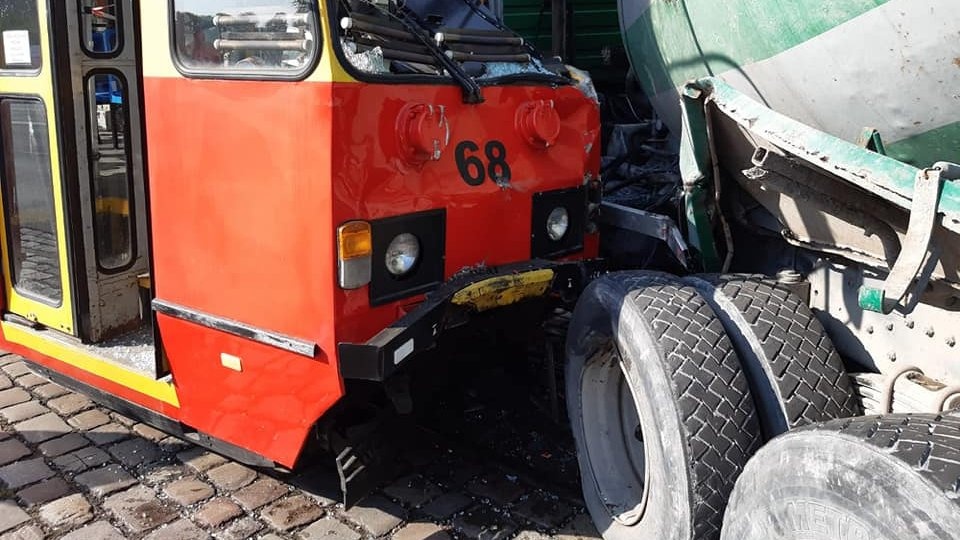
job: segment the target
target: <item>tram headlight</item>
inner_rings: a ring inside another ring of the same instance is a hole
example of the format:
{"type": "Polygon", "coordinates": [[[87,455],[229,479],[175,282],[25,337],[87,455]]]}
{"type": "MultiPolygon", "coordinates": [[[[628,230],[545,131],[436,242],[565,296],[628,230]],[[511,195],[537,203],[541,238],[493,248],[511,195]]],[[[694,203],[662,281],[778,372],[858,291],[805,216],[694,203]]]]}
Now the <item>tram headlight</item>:
{"type": "Polygon", "coordinates": [[[530,224],[531,228],[530,253],[532,258],[556,258],[583,250],[585,237],[587,203],[586,190],[583,186],[535,193],[532,198],[530,224]]]}
{"type": "Polygon", "coordinates": [[[395,277],[402,277],[413,271],[420,259],[421,248],[419,239],[414,234],[403,233],[396,236],[390,243],[386,251],[385,262],[388,271],[395,277]]]}
{"type": "Polygon", "coordinates": [[[554,241],[560,241],[566,234],[569,228],[570,220],[568,211],[562,206],[553,209],[547,218],[546,227],[549,238],[554,241]]]}

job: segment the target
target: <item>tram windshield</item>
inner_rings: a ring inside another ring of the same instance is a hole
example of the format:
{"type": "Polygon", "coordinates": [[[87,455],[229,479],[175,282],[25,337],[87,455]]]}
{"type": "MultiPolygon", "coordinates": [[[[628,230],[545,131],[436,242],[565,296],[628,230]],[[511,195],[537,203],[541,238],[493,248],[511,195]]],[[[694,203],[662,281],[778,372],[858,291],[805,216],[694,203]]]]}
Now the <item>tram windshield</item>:
{"type": "Polygon", "coordinates": [[[174,0],[175,18],[174,37],[176,57],[186,71],[253,73],[274,72],[296,75],[309,70],[316,56],[318,28],[313,2],[306,0],[281,1],[275,0],[174,0]]]}

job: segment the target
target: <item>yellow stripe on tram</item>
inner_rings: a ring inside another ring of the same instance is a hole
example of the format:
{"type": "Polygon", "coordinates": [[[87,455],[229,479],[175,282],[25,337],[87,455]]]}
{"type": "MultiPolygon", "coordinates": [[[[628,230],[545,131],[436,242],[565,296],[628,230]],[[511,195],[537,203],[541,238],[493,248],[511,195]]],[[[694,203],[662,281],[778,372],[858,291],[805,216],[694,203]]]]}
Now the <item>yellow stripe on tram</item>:
{"type": "Polygon", "coordinates": [[[0,322],[4,335],[9,342],[21,345],[72,366],[135,391],[149,397],[176,407],[180,406],[175,387],[171,382],[157,380],[146,375],[126,369],[106,359],[100,358],[68,344],[41,336],[35,331],[10,323],[0,322]]]}

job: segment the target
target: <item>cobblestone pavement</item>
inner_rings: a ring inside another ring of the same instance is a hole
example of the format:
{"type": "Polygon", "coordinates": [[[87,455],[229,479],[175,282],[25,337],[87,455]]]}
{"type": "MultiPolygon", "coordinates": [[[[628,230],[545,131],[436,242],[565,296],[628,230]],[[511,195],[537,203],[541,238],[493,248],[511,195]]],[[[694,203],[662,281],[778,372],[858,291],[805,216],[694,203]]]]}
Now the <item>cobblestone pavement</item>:
{"type": "Polygon", "coordinates": [[[462,451],[436,444],[421,459],[421,466],[391,483],[349,510],[336,502],[336,473],[320,467],[284,477],[253,470],[98,406],[85,397],[35,375],[16,354],[0,357],[0,540],[52,538],[79,540],[138,538],[154,540],[215,538],[219,540],[249,538],[441,540],[449,538],[539,540],[549,538],[564,540],[594,539],[599,537],[575,497],[561,496],[483,458],[467,458],[462,451]]]}

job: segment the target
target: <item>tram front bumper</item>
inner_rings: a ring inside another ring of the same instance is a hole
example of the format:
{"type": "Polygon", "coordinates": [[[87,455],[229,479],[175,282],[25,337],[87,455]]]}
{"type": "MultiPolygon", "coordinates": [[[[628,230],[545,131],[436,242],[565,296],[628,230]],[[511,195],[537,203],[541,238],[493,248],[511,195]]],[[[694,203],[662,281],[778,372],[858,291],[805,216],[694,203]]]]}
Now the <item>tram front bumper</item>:
{"type": "Polygon", "coordinates": [[[578,261],[566,262],[532,261],[526,263],[511,265],[458,275],[428,295],[422,303],[365,343],[340,343],[338,347],[340,371],[342,378],[375,381],[384,381],[419,353],[433,348],[440,336],[451,321],[463,321],[463,316],[512,305],[528,299],[556,295],[568,300],[573,298],[584,288],[597,263],[578,261]]]}

